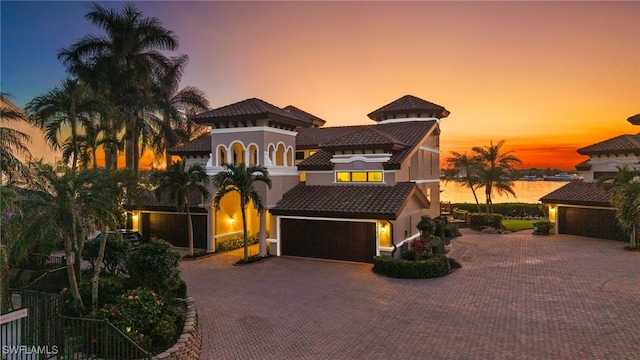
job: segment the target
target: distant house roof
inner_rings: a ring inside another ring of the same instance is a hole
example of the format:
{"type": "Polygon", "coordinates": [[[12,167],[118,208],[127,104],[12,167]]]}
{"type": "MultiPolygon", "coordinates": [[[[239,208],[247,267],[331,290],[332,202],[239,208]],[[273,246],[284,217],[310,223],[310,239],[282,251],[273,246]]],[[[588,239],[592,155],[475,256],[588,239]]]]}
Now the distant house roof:
{"type": "Polygon", "coordinates": [[[619,154],[633,153],[637,156],[640,156],[640,133],[635,135],[627,134],[622,135],[587,146],[578,150],[578,153],[582,155],[596,155],[619,154]]]}
{"type": "Polygon", "coordinates": [[[202,113],[191,117],[193,121],[198,124],[219,125],[226,126],[227,123],[239,121],[246,121],[248,122],[257,120],[266,119],[285,124],[294,127],[308,127],[312,125],[312,120],[307,117],[301,117],[294,113],[284,110],[257,98],[251,98],[202,113]]]}
{"type": "Polygon", "coordinates": [[[414,183],[398,183],[392,186],[376,185],[347,185],[308,186],[301,183],[285,193],[282,198],[270,212],[275,215],[322,216],[328,217],[369,219],[374,218],[392,220],[396,218],[410,199],[415,196],[425,207],[430,206],[427,198],[414,183]]]}
{"type": "Polygon", "coordinates": [[[285,107],[284,106],[283,110],[291,113],[301,118],[305,118],[309,120],[310,120],[313,125],[313,127],[319,127],[323,126],[326,122],[326,121],[316,116],[291,105],[289,105],[285,107]]]}
{"type": "Polygon", "coordinates": [[[634,125],[640,125],[640,114],[635,114],[637,115],[632,116],[627,119],[627,121],[634,125]]]}
{"type": "Polygon", "coordinates": [[[576,165],[575,166],[575,167],[577,171],[587,171],[591,169],[592,165],[590,164],[590,160],[586,160],[576,165]]]}
{"type": "MultiPolygon", "coordinates": [[[[134,204],[124,206],[128,210],[140,210],[163,211],[176,212],[176,206],[175,201],[170,198],[169,192],[163,192],[158,200],[152,190],[146,190],[139,195],[134,204]]],[[[202,206],[203,200],[206,204],[209,200],[207,199],[203,199],[201,193],[195,190],[193,190],[187,194],[187,200],[191,212],[201,213],[206,212],[206,207],[202,206]]]]}
{"type": "Polygon", "coordinates": [[[448,117],[449,113],[444,107],[419,98],[411,95],[406,95],[368,114],[367,116],[374,121],[380,121],[386,119],[393,118],[397,115],[405,115],[408,117],[410,113],[423,113],[427,117],[432,116],[438,118],[448,117]]]}
{"type": "Polygon", "coordinates": [[[611,195],[599,188],[597,183],[593,182],[573,181],[540,198],[541,203],[543,203],[577,205],[590,206],[598,206],[611,207],[610,203],[611,195]]]}
{"type": "Polygon", "coordinates": [[[207,133],[188,143],[184,145],[174,147],[169,149],[169,153],[173,155],[209,155],[211,152],[211,134],[207,133]]]}

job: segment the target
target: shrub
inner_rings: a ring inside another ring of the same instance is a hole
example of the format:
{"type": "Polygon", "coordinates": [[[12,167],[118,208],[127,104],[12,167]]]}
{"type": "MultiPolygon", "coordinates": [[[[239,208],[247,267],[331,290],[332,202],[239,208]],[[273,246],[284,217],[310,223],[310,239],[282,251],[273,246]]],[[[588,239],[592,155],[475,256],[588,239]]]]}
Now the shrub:
{"type": "Polygon", "coordinates": [[[144,287],[152,289],[159,293],[162,297],[173,296],[181,285],[180,272],[178,264],[181,257],[179,253],[173,250],[168,242],[161,240],[154,240],[149,243],[141,245],[137,250],[131,253],[126,263],[126,268],[130,278],[131,285],[134,287],[144,287]]]}
{"type": "Polygon", "coordinates": [[[446,238],[445,237],[445,228],[448,223],[447,217],[438,217],[434,219],[436,225],[434,234],[442,239],[446,238]]]}
{"type": "Polygon", "coordinates": [[[172,340],[176,334],[176,329],[175,320],[170,313],[165,310],[167,306],[153,290],[142,288],[130,290],[121,295],[114,304],[107,305],[91,312],[87,317],[98,319],[106,319],[146,350],[157,349],[165,345],[168,340],[172,340]],[[158,326],[160,330],[155,330],[158,326]]]}
{"type": "MultiPolygon", "coordinates": [[[[127,279],[117,276],[105,274],[100,276],[98,284],[98,305],[102,306],[106,304],[112,304],[116,302],[125,291],[127,287],[126,285],[127,279]]],[[[79,285],[80,294],[85,304],[91,304],[91,296],[92,286],[91,282],[92,276],[83,275],[83,281],[79,285]]]]}
{"type": "Polygon", "coordinates": [[[416,226],[421,232],[422,235],[426,237],[434,234],[434,233],[436,229],[436,222],[428,215],[423,215],[420,220],[416,226]]]}
{"type": "Polygon", "coordinates": [[[448,258],[442,255],[439,255],[427,260],[413,261],[401,259],[394,259],[393,257],[385,255],[386,256],[378,256],[374,257],[374,261],[373,272],[390,277],[406,279],[420,279],[444,276],[450,272],[450,264],[448,258]]]}
{"type": "MultiPolygon", "coordinates": [[[[493,212],[502,215],[506,218],[537,218],[546,217],[545,210],[545,206],[540,206],[540,204],[518,203],[497,203],[493,205],[493,212]]],[[[456,204],[452,204],[452,208],[457,208],[461,210],[466,210],[473,213],[478,211],[477,205],[474,203],[460,203],[456,204]]],[[[485,205],[482,203],[481,207],[485,205]]]]}
{"type": "Polygon", "coordinates": [[[542,220],[542,221],[535,222],[533,225],[534,232],[532,233],[537,234],[549,234],[550,232],[551,226],[551,222],[546,220],[542,220]]]}
{"type": "Polygon", "coordinates": [[[444,241],[439,237],[435,236],[431,236],[429,240],[427,242],[427,246],[429,246],[433,255],[442,255],[446,253],[444,241]]]}
{"type": "Polygon", "coordinates": [[[456,237],[461,236],[461,233],[460,233],[457,225],[453,223],[447,223],[445,226],[444,230],[445,238],[452,238],[456,237]]]}
{"type": "MultiPolygon", "coordinates": [[[[241,248],[244,246],[244,240],[243,235],[237,235],[225,240],[216,243],[216,252],[222,251],[226,251],[241,248]]],[[[248,245],[255,244],[259,242],[259,233],[249,236],[248,241],[248,245]]]]}
{"type": "Polygon", "coordinates": [[[450,268],[453,269],[457,269],[462,267],[460,263],[456,260],[452,258],[446,258],[449,260],[450,268]]]}
{"type": "Polygon", "coordinates": [[[185,281],[181,279],[180,278],[178,286],[176,289],[175,293],[175,297],[178,298],[183,299],[187,297],[187,285],[185,281]]]}
{"type": "MultiPolygon", "coordinates": [[[[120,271],[131,249],[131,245],[127,241],[117,237],[110,236],[107,239],[103,261],[105,271],[115,275],[120,271]]],[[[100,241],[95,239],[86,242],[82,253],[83,259],[89,261],[92,267],[95,267],[95,262],[98,256],[100,241]]]]}
{"type": "Polygon", "coordinates": [[[473,227],[490,226],[498,229],[502,228],[502,224],[503,216],[499,214],[494,214],[490,215],[486,213],[472,213],[471,218],[470,225],[473,227]]]}

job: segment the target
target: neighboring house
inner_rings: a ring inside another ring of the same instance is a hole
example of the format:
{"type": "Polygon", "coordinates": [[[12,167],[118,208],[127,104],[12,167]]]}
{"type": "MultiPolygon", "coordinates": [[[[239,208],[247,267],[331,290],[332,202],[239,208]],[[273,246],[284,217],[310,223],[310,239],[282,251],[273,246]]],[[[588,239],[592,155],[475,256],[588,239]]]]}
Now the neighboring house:
{"type": "MultiPolygon", "coordinates": [[[[21,154],[17,157],[24,163],[27,164],[33,161],[40,159],[45,163],[49,164],[59,171],[63,171],[64,167],[61,150],[52,148],[46,140],[44,132],[39,128],[25,121],[8,121],[2,120],[2,126],[20,131],[30,136],[30,141],[25,144],[32,155],[25,154],[21,154]]],[[[24,112],[4,97],[0,97],[0,106],[17,112],[23,114],[24,112]]],[[[25,113],[24,117],[27,117],[25,113]]]]}
{"type": "MultiPolygon", "coordinates": [[[[272,254],[368,262],[376,255],[392,253],[395,245],[419,232],[415,227],[422,215],[440,216],[439,185],[439,150],[440,120],[450,114],[444,107],[407,95],[367,115],[377,124],[323,128],[324,120],[289,105],[282,109],[258,99],[249,99],[200,114],[192,119],[197,123],[211,126],[211,133],[170,151],[172,155],[179,156],[191,164],[198,162],[205,164],[210,177],[222,170],[224,163],[243,163],[266,166],[273,183],[271,190],[259,182],[257,186],[268,210],[262,218],[249,205],[247,223],[250,234],[268,233],[272,254]]],[[[206,243],[207,251],[215,251],[216,244],[243,233],[238,198],[228,194],[222,201],[220,212],[213,210],[209,202],[195,197],[191,203],[193,209],[206,216],[206,236],[201,234],[196,244],[206,243]]],[[[141,217],[139,229],[148,237],[163,237],[176,242],[187,233],[179,235],[160,230],[168,220],[173,221],[178,215],[169,203],[147,201],[136,208],[141,217]]]]}
{"type": "MultiPolygon", "coordinates": [[[[600,176],[616,174],[617,167],[628,166],[633,169],[640,169],[640,133],[635,135],[622,135],[579,149],[578,154],[589,156],[588,160],[576,165],[576,170],[584,177],[584,181],[574,181],[544,196],[540,200],[549,207],[549,219],[555,223],[555,232],[561,234],[569,234],[624,241],[628,241],[628,237],[621,229],[615,217],[616,209],[610,204],[611,194],[603,192],[597,185],[596,181],[600,176]]],[[[640,125],[640,117],[637,115],[627,120],[635,125],[640,125]]]]}

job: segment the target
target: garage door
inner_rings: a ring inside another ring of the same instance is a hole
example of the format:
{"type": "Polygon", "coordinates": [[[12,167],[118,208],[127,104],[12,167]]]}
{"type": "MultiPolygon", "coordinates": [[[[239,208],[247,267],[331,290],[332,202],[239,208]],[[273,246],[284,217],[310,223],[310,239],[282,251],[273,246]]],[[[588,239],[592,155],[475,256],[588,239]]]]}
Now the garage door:
{"type": "MultiPolygon", "coordinates": [[[[152,237],[165,240],[177,247],[189,247],[189,239],[187,219],[186,214],[152,213],[142,213],[141,225],[143,236],[149,241],[152,237]]],[[[207,249],[207,215],[198,215],[192,214],[191,217],[193,222],[194,238],[194,248],[207,249]]]]}
{"type": "Polygon", "coordinates": [[[624,241],[628,241],[628,237],[624,233],[619,226],[615,216],[615,211],[611,210],[564,207],[558,207],[558,217],[559,233],[614,240],[624,241]]]}
{"type": "Polygon", "coordinates": [[[291,219],[281,219],[280,226],[281,251],[283,255],[362,262],[372,262],[376,252],[376,223],[291,219]]]}

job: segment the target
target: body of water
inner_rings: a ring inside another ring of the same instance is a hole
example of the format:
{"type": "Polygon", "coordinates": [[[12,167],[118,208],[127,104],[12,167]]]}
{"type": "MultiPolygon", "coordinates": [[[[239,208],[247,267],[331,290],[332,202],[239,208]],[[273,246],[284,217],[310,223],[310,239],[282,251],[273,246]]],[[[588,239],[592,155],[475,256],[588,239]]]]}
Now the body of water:
{"type": "MultiPolygon", "coordinates": [[[[516,198],[512,195],[499,195],[495,190],[492,194],[492,199],[493,203],[506,203],[511,202],[534,203],[539,203],[539,199],[543,196],[567,184],[567,182],[559,181],[514,181],[513,189],[516,194],[516,198]]],[[[446,182],[441,180],[440,185],[441,192],[440,197],[441,202],[462,203],[475,203],[473,195],[470,189],[461,185],[460,183],[452,181],[446,182]]],[[[478,199],[481,204],[485,203],[485,189],[481,188],[477,192],[478,199]]]]}

